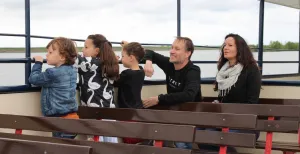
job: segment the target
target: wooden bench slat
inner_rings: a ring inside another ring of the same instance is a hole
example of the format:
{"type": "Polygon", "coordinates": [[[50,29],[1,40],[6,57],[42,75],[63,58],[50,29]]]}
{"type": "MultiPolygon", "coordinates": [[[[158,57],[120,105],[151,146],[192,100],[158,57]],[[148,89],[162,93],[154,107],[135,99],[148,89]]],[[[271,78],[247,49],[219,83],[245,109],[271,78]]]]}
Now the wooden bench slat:
{"type": "MultiPolygon", "coordinates": [[[[294,142],[280,142],[276,141],[275,143],[274,141],[272,145],[281,145],[290,146],[299,147],[299,144],[294,142]]],[[[258,144],[265,144],[265,141],[257,141],[258,144]]]]}
{"type": "Polygon", "coordinates": [[[222,145],[236,146],[247,147],[251,147],[251,148],[255,147],[256,139],[255,135],[254,134],[238,133],[232,133],[230,132],[226,133],[217,131],[201,130],[197,130],[196,133],[195,138],[195,142],[198,143],[204,143],[222,145]]]}
{"type": "Polygon", "coordinates": [[[299,122],[297,121],[285,121],[277,120],[273,121],[263,120],[258,120],[256,130],[264,131],[277,132],[295,133],[299,132],[298,131],[299,126],[299,122]]]}
{"type": "Polygon", "coordinates": [[[92,152],[92,148],[88,146],[83,146],[66,144],[62,144],[45,142],[30,141],[26,140],[12,139],[4,138],[0,138],[0,153],[3,154],[31,154],[35,153],[46,154],[59,154],[63,153],[64,154],[89,154],[92,152]]]}
{"type": "Polygon", "coordinates": [[[200,126],[224,127],[237,128],[255,128],[256,124],[257,116],[248,114],[240,114],[238,115],[230,113],[223,113],[193,112],[171,111],[152,110],[140,109],[126,109],[98,108],[84,107],[80,107],[78,112],[81,119],[94,119],[98,118],[105,119],[128,120],[132,120],[146,122],[166,123],[175,124],[184,124],[200,126]]]}
{"type": "Polygon", "coordinates": [[[82,134],[95,135],[105,136],[120,137],[128,137],[146,139],[161,140],[165,140],[187,142],[192,142],[194,137],[194,132],[195,126],[180,125],[162,124],[146,123],[128,122],[112,121],[90,120],[85,120],[81,119],[77,120],[73,119],[55,118],[43,117],[23,116],[13,115],[0,114],[0,128],[5,128],[20,129],[40,131],[50,131],[48,132],[60,131],[70,133],[82,134]]]}
{"type": "MultiPolygon", "coordinates": [[[[273,98],[260,98],[259,100],[259,104],[270,104],[285,105],[300,105],[300,99],[289,99],[273,98]]],[[[218,99],[215,97],[204,97],[203,101],[206,102],[213,102],[211,101],[218,99]]]]}
{"type": "Polygon", "coordinates": [[[132,144],[120,144],[104,142],[98,142],[79,140],[66,139],[49,137],[40,136],[24,135],[19,135],[4,133],[0,133],[0,137],[27,140],[31,140],[47,142],[66,144],[81,145],[87,146],[91,146],[93,150],[92,149],[92,154],[191,154],[191,150],[180,149],[174,148],[164,148],[166,147],[159,148],[151,146],[138,145],[132,144]]]}
{"type": "MultiPolygon", "coordinates": [[[[287,145],[285,145],[273,144],[272,147],[273,150],[281,150],[293,152],[300,152],[300,147],[293,146],[287,145]]],[[[256,144],[257,149],[258,148],[265,148],[265,145],[267,144],[259,142],[256,144]]]]}
{"type": "Polygon", "coordinates": [[[205,112],[225,113],[246,114],[253,114],[261,116],[265,116],[292,117],[299,117],[300,115],[300,106],[298,105],[275,105],[273,104],[269,105],[265,104],[250,104],[228,103],[222,103],[200,102],[188,102],[181,104],[177,105],[168,107],[164,106],[157,106],[153,108],[156,109],[166,109],[180,111],[184,111],[205,112]]]}
{"type": "MultiPolygon", "coordinates": [[[[200,150],[198,148],[197,150],[193,150],[192,153],[193,154],[219,154],[219,151],[215,152],[217,151],[200,150]]],[[[237,154],[236,152],[228,152],[225,154],[237,154]]],[[[239,152],[238,154],[252,154],[253,153],[243,153],[239,152]]]]}

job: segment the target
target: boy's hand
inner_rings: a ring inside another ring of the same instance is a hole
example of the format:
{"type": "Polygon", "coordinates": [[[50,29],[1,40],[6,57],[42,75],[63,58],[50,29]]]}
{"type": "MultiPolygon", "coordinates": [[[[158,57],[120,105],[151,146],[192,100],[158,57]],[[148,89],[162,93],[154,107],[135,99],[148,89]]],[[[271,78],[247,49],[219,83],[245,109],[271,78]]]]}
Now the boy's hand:
{"type": "Polygon", "coordinates": [[[122,47],[127,44],[129,43],[126,41],[121,41],[121,45],[122,47]]]}
{"type": "Polygon", "coordinates": [[[43,62],[43,57],[39,56],[34,56],[33,59],[37,62],[38,61],[39,62],[43,62]]]}
{"type": "Polygon", "coordinates": [[[144,66],[144,71],[146,76],[148,77],[152,77],[152,76],[154,72],[153,66],[152,65],[152,61],[148,60],[146,60],[146,62],[144,66]]]}

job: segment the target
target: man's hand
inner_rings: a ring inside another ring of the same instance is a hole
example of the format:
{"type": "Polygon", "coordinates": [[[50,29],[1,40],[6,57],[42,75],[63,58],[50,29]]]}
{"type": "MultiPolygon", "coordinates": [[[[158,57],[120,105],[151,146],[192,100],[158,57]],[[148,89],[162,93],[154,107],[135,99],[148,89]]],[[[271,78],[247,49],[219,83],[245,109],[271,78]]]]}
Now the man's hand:
{"type": "Polygon", "coordinates": [[[121,41],[121,46],[124,47],[124,45],[128,44],[128,42],[126,41],[121,41]]]}
{"type": "Polygon", "coordinates": [[[146,62],[144,66],[145,75],[148,77],[152,77],[152,76],[154,72],[153,66],[152,65],[152,61],[148,60],[146,60],[146,62]]]}
{"type": "Polygon", "coordinates": [[[33,59],[37,62],[42,62],[43,64],[43,57],[39,56],[34,56],[33,59]]]}
{"type": "Polygon", "coordinates": [[[151,97],[147,99],[143,100],[143,104],[144,108],[148,108],[154,106],[158,104],[159,100],[158,101],[158,96],[154,96],[156,97],[151,97]]]}

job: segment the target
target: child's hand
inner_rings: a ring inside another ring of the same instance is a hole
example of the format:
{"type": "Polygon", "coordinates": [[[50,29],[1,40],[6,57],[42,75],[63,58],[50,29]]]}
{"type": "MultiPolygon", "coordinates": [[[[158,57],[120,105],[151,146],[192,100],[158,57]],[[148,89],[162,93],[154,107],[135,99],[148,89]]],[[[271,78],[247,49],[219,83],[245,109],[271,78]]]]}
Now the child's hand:
{"type": "Polygon", "coordinates": [[[33,59],[37,62],[38,61],[39,62],[43,62],[43,57],[39,56],[34,56],[33,59]]]}
{"type": "Polygon", "coordinates": [[[119,60],[121,58],[117,55],[116,54],[116,59],[119,60]]]}
{"type": "Polygon", "coordinates": [[[128,44],[128,42],[123,40],[121,43],[121,45],[122,47],[127,44],[128,44]]]}

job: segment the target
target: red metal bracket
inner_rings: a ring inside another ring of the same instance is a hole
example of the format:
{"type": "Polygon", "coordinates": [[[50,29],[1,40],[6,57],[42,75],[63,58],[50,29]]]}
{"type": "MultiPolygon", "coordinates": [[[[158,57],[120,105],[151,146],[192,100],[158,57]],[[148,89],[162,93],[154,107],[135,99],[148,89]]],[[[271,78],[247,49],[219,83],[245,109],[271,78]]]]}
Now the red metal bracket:
{"type": "MultiPolygon", "coordinates": [[[[220,146],[219,153],[220,154],[226,154],[227,152],[227,146],[220,146]]],[[[222,128],[222,132],[229,132],[229,128],[222,128]]]]}

